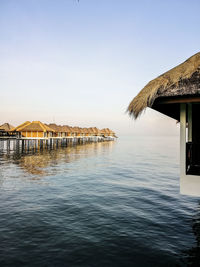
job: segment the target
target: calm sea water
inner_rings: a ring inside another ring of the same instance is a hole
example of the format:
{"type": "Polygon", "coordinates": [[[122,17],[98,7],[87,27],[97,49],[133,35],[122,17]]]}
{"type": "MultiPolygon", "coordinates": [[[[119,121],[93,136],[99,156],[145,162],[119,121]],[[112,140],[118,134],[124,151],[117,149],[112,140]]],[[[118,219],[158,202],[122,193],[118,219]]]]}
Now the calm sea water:
{"type": "Polygon", "coordinates": [[[31,153],[25,155],[12,153],[6,154],[1,149],[0,160],[0,266],[125,266],[197,266],[200,262],[199,250],[200,240],[200,202],[198,198],[179,195],[179,137],[123,137],[114,142],[97,143],[74,147],[62,148],[56,150],[31,153]]]}

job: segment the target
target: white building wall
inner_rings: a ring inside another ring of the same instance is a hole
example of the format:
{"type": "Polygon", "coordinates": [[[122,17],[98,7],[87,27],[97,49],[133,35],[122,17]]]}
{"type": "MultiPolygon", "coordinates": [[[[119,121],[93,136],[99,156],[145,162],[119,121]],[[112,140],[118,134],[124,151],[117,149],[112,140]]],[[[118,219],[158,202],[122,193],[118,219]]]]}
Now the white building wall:
{"type": "MultiPolygon", "coordinates": [[[[180,107],[180,193],[183,194],[192,196],[196,196],[200,197],[200,176],[192,175],[186,175],[186,104],[181,104],[180,107]]],[[[191,134],[190,132],[189,135],[191,134]]]]}

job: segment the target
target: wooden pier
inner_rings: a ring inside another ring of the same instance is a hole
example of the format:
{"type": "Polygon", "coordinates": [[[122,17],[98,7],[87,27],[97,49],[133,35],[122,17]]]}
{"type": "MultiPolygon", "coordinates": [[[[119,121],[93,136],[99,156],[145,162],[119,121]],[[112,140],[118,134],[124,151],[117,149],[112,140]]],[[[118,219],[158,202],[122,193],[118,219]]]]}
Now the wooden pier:
{"type": "Polygon", "coordinates": [[[6,137],[0,137],[0,150],[3,150],[8,152],[11,151],[24,152],[35,151],[45,149],[55,149],[60,147],[75,146],[77,145],[95,142],[113,141],[115,137],[107,136],[109,137],[93,136],[88,136],[66,137],[62,138],[62,137],[57,138],[51,137],[53,138],[20,138],[8,136],[8,137],[4,136],[6,137]]]}
{"type": "Polygon", "coordinates": [[[17,151],[21,152],[30,151],[35,151],[45,149],[52,149],[60,147],[74,146],[80,144],[84,144],[94,142],[112,141],[116,138],[115,133],[108,128],[105,128],[101,130],[95,127],[85,128],[56,125],[54,122],[48,125],[43,123],[39,121],[26,121],[18,126],[11,129],[10,124],[6,123],[0,126],[1,133],[0,136],[0,150],[8,151],[17,151]]]}

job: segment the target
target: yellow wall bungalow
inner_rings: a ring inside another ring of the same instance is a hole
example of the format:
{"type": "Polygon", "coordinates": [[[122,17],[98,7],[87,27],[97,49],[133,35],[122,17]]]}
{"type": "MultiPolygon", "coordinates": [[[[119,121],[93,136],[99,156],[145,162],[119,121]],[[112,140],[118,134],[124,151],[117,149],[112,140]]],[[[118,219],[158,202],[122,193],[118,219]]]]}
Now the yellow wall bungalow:
{"type": "Polygon", "coordinates": [[[107,128],[100,130],[97,127],[83,128],[75,126],[76,127],[71,127],[67,125],[62,126],[60,125],[56,125],[55,123],[45,124],[39,121],[35,121],[31,122],[29,120],[10,130],[10,133],[15,135],[20,138],[57,138],[78,137],[88,137],[86,136],[92,137],[99,136],[103,137],[107,137],[111,136],[115,137],[115,133],[109,129],[107,128]]]}
{"type": "Polygon", "coordinates": [[[55,132],[53,129],[39,121],[35,121],[31,122],[27,121],[26,122],[12,129],[11,132],[17,132],[19,137],[30,138],[43,138],[52,137],[54,132],[55,132]]]}

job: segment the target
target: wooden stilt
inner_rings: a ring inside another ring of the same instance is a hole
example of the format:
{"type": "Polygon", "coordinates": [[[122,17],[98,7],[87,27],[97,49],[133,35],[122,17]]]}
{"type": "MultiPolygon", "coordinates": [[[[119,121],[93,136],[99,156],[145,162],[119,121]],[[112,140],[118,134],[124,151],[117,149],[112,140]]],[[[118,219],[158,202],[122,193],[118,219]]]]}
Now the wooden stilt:
{"type": "Polygon", "coordinates": [[[8,139],[6,142],[6,147],[8,152],[9,150],[10,146],[9,148],[10,144],[8,139]]]}

